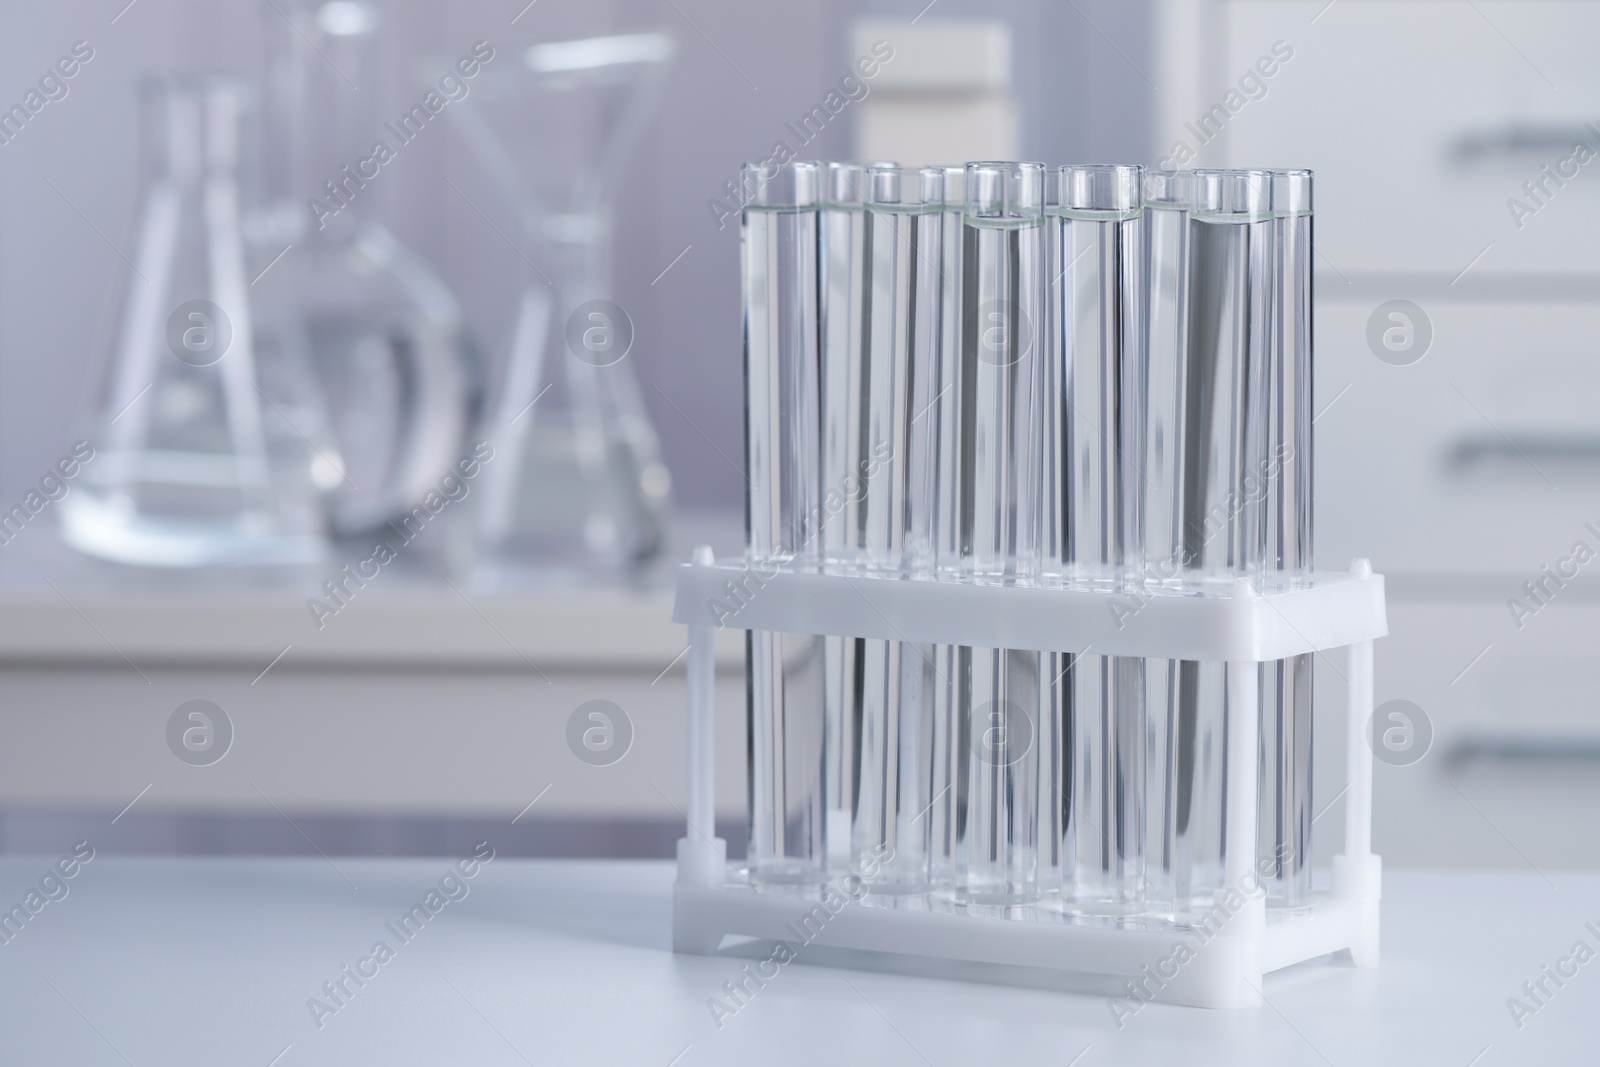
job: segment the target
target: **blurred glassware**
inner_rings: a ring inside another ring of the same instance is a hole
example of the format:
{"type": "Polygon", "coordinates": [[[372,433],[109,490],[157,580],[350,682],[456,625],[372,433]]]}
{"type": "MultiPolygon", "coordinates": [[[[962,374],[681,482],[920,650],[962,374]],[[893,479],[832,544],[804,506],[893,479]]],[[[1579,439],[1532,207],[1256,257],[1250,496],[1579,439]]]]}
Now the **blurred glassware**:
{"type": "Polygon", "coordinates": [[[291,352],[258,353],[253,336],[253,311],[241,225],[241,119],[252,98],[245,84],[222,77],[187,77],[147,82],[142,99],[142,171],[137,248],[126,287],[121,319],[88,434],[99,455],[83,472],[81,487],[60,504],[63,538],[84,553],[121,562],[162,566],[282,564],[315,561],[324,549],[323,497],[342,480],[342,460],[329,436],[308,366],[291,352]]]}
{"type": "Polygon", "coordinates": [[[612,297],[613,205],[628,159],[659,96],[659,86],[676,47],[665,33],[642,33],[537,44],[509,62],[484,69],[470,97],[450,110],[459,128],[500,189],[516,206],[522,232],[522,255],[531,268],[487,435],[498,451],[495,463],[485,470],[477,539],[485,579],[501,583],[564,575],[637,574],[662,552],[670,478],[629,360],[633,322],[612,297]]]}
{"type": "Polygon", "coordinates": [[[397,240],[379,218],[394,181],[387,166],[404,148],[409,112],[398,120],[403,130],[384,120],[384,101],[402,98],[388,90],[396,68],[393,9],[375,0],[267,0],[261,11],[266,48],[267,128],[262,163],[262,205],[250,225],[259,306],[257,347],[313,367],[346,468],[329,502],[329,525],[336,536],[361,535],[408,515],[456,464],[481,405],[481,370],[459,303],[431,266],[397,240]]]}

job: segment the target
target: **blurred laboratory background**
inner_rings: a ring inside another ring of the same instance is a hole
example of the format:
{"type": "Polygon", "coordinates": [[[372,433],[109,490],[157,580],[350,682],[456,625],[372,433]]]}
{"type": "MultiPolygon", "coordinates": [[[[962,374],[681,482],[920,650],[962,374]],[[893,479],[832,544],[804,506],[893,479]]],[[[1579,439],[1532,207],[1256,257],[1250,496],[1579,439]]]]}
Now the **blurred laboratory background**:
{"type": "MultiPolygon", "coordinates": [[[[1600,619],[1600,582],[1585,565],[1600,552],[1600,244],[1600,69],[1591,60],[1600,4],[1579,0],[963,0],[729,4],[703,0],[81,0],[12,6],[0,39],[0,851],[52,851],[86,833],[108,852],[414,854],[459,851],[492,827],[503,852],[558,856],[669,856],[685,796],[683,633],[670,622],[670,569],[700,543],[728,553],[742,545],[743,455],[737,178],[742,161],[796,158],[953,162],[982,158],[1188,166],[1309,166],[1317,172],[1316,497],[1318,566],[1337,569],[1364,555],[1388,578],[1390,636],[1377,645],[1377,699],[1410,701],[1419,757],[1376,767],[1373,849],[1400,866],[1592,866],[1600,861],[1600,717],[1587,668],[1600,619]]],[[[731,854],[744,840],[743,646],[730,632],[720,647],[718,770],[731,854]]],[[[1317,808],[1338,810],[1344,751],[1336,734],[1318,748],[1317,808]]],[[[1331,707],[1344,699],[1338,664],[1317,674],[1331,707]]]]}

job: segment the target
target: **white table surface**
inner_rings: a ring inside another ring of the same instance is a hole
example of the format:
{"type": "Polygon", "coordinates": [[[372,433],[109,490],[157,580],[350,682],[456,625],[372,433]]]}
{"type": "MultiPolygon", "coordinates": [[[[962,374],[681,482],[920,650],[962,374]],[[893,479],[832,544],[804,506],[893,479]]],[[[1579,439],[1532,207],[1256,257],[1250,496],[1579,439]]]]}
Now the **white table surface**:
{"type": "MultiPolygon", "coordinates": [[[[494,860],[469,881],[468,896],[447,905],[319,1030],[306,1001],[380,939],[399,944],[386,927],[449,871],[450,860],[278,860],[131,859],[101,856],[76,873],[66,897],[45,906],[0,953],[0,1063],[120,1067],[504,1064],[754,1065],[871,1063],[963,1067],[1007,1063],[1089,1067],[1105,1064],[1439,1064],[1456,1066],[1600,1063],[1600,957],[1590,961],[1518,1029],[1505,1002],[1582,940],[1600,950],[1600,875],[1559,871],[1483,873],[1385,872],[1383,967],[1361,972],[1337,961],[1309,964],[1267,978],[1263,1008],[1226,1013],[1151,1004],[1118,1029],[1104,997],[803,965],[786,966],[718,1029],[707,1002],[747,961],[674,955],[669,950],[671,868],[668,864],[494,860]]],[[[20,902],[54,857],[0,859],[0,903],[20,902]]]]}

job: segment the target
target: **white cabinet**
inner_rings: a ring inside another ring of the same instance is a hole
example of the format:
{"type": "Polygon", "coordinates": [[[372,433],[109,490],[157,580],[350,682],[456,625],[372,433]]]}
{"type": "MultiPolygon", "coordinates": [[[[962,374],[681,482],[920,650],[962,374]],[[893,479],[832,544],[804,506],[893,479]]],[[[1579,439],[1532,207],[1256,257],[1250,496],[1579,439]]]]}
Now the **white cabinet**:
{"type": "MultiPolygon", "coordinates": [[[[1388,577],[1391,635],[1376,647],[1377,700],[1408,699],[1422,707],[1435,727],[1434,749],[1415,766],[1375,768],[1374,847],[1394,863],[1567,866],[1600,863],[1592,813],[1600,794],[1600,708],[1594,694],[1594,635],[1600,631],[1600,211],[1600,1],[1557,0],[1164,0],[1157,21],[1160,91],[1153,157],[1193,166],[1308,166],[1316,170],[1316,511],[1318,564],[1336,568],[1363,554],[1388,577]],[[1432,338],[1424,357],[1405,366],[1379,359],[1368,336],[1374,315],[1394,300],[1412,301],[1432,338]],[[1508,604],[1531,581],[1544,583],[1549,604],[1519,626],[1508,604]],[[1597,561],[1575,568],[1571,560],[1580,541],[1597,561]],[[1580,164],[1572,149],[1580,141],[1597,157],[1580,164]],[[1532,209],[1512,215],[1512,197],[1532,209]]],[[[1318,675],[1324,701],[1341,698],[1334,664],[1318,675]]],[[[1332,765],[1319,782],[1318,804],[1327,803],[1342,782],[1332,765]]]]}
{"type": "Polygon", "coordinates": [[[1600,88],[1593,47],[1600,38],[1600,4],[1575,0],[1180,0],[1166,5],[1162,102],[1157,123],[1158,158],[1167,158],[1180,141],[1196,152],[1195,165],[1309,166],[1316,170],[1318,206],[1324,219],[1338,219],[1319,234],[1323,268],[1331,273],[1438,274],[1449,279],[1466,268],[1487,273],[1541,274],[1600,271],[1600,88]],[[1255,64],[1275,49],[1293,54],[1262,78],[1255,64]],[[1596,158],[1580,166],[1572,151],[1580,140],[1596,158]],[[1532,212],[1511,212],[1510,199],[1519,198],[1532,212]],[[1523,186],[1529,181],[1543,184],[1535,199],[1523,186]]]}
{"type": "Polygon", "coordinates": [[[1600,516],[1600,156],[1600,68],[1591,51],[1600,34],[1600,2],[1576,0],[1166,0],[1158,24],[1161,73],[1155,152],[1199,166],[1311,166],[1316,172],[1318,558],[1323,566],[1342,566],[1359,553],[1390,575],[1506,576],[1511,588],[1568,548],[1600,516]],[[1377,358],[1368,325],[1381,306],[1395,299],[1416,303],[1433,339],[1424,359],[1398,367],[1377,358]],[[1597,157],[1580,165],[1571,150],[1581,140],[1597,157]],[[1515,221],[1506,203],[1514,198],[1534,209],[1515,221]],[[1537,199],[1521,186],[1541,182],[1537,199]]]}

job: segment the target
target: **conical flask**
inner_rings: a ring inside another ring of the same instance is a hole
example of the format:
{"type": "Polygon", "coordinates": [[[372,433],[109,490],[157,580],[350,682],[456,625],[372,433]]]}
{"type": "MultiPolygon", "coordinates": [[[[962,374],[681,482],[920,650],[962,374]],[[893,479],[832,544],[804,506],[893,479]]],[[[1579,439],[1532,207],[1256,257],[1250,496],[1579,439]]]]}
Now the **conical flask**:
{"type": "Polygon", "coordinates": [[[615,301],[611,275],[613,204],[624,169],[658,95],[655,91],[675,49],[671,38],[659,32],[542,43],[484,69],[472,96],[451,111],[468,142],[518,213],[528,276],[513,341],[486,422],[497,459],[485,472],[478,514],[478,548],[487,581],[513,583],[531,576],[634,577],[661,553],[670,480],[632,366],[642,353],[635,350],[632,319],[615,301]]]}
{"type": "Polygon", "coordinates": [[[262,159],[263,204],[249,226],[258,304],[257,345],[264,354],[282,354],[311,367],[329,413],[330,428],[343,456],[346,472],[329,498],[329,521],[335,536],[364,534],[405,518],[454,468],[477,418],[481,390],[479,365],[460,306],[430,265],[402,244],[381,221],[397,179],[391,171],[406,166],[406,136],[444,137],[421,129],[393,103],[397,28],[394,8],[377,0],[266,0],[261,12],[266,55],[267,134],[262,159]]]}
{"type": "Polygon", "coordinates": [[[341,459],[329,437],[307,368],[286,359],[264,359],[254,345],[252,303],[240,219],[241,118],[250,96],[244,84],[224,77],[164,79],[147,84],[142,101],[144,161],[136,255],[132,260],[119,327],[88,432],[99,456],[85,468],[80,490],[62,501],[63,537],[87,554],[127,563],[173,566],[283,564],[314,561],[324,551],[323,495],[342,480],[341,459]]]}

